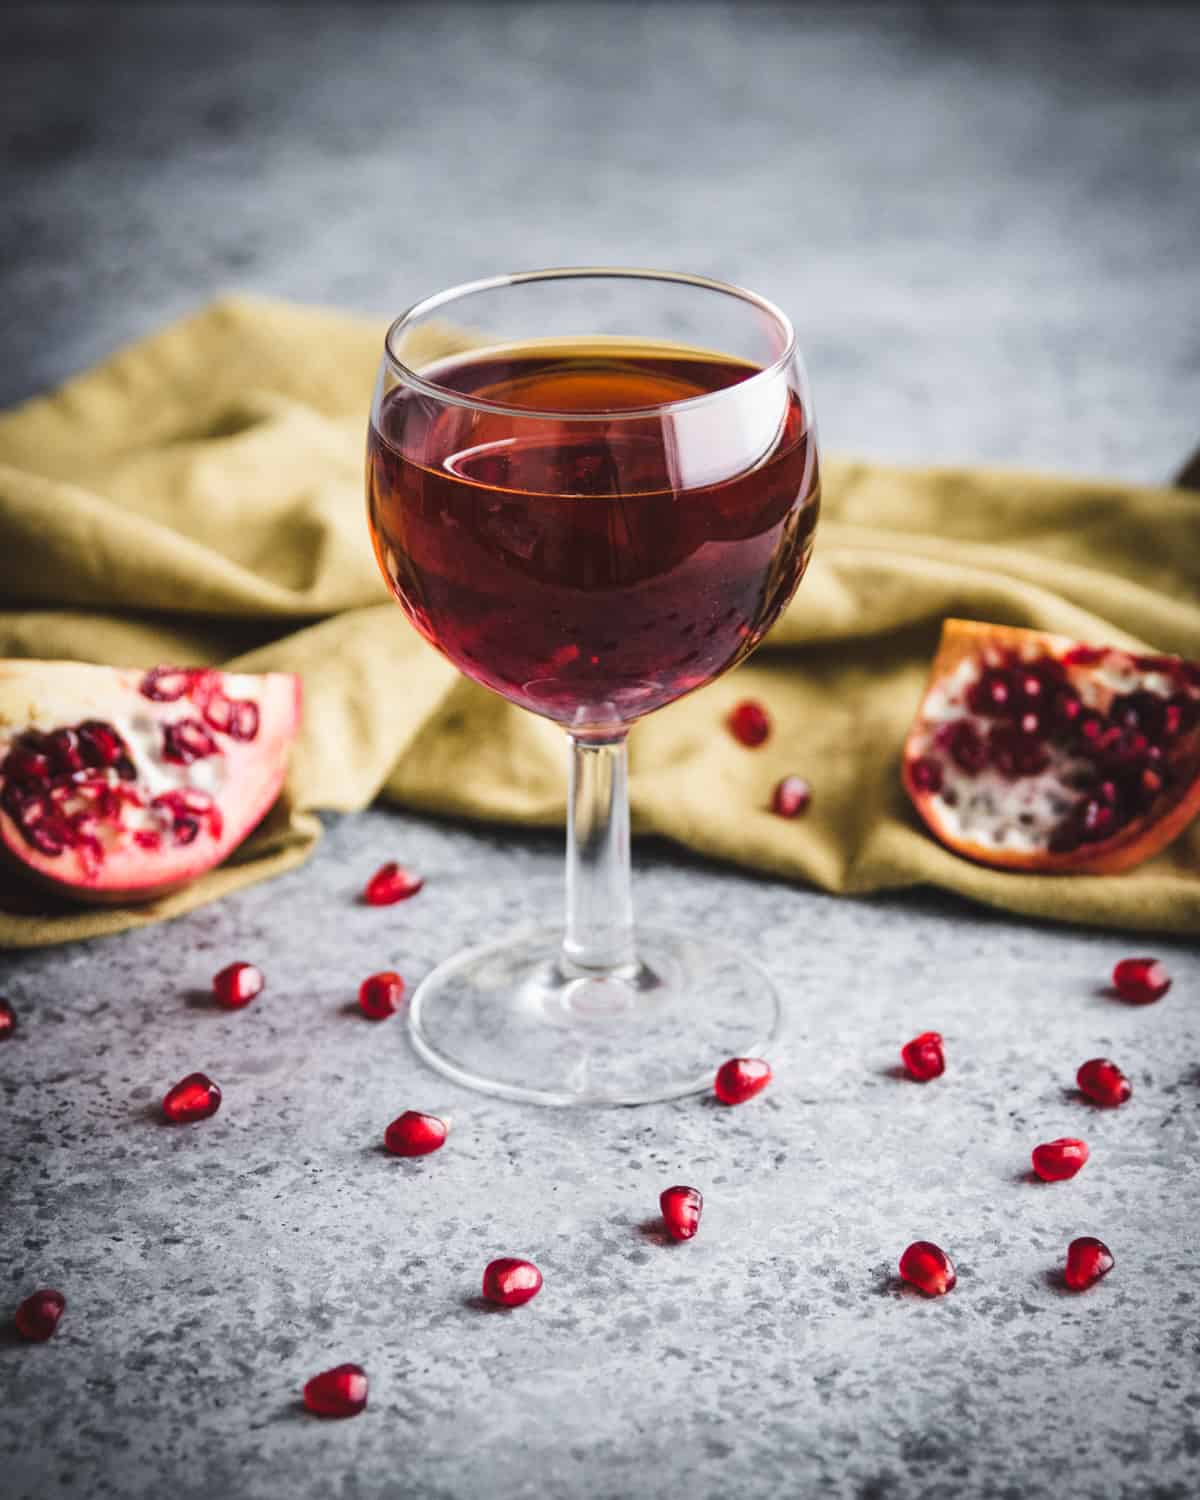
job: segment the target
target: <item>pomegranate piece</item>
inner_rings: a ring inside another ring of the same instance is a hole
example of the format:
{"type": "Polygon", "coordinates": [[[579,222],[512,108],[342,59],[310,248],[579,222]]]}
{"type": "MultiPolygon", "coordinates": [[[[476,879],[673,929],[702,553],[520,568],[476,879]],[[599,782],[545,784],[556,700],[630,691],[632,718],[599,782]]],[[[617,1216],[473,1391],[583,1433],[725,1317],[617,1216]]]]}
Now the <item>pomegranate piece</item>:
{"type": "Polygon", "coordinates": [[[0,1042],[10,1040],[16,1031],[18,1022],[16,1012],[6,999],[0,998],[0,1042]]]}
{"type": "Polygon", "coordinates": [[[19,1304],[14,1316],[16,1330],[22,1338],[29,1341],[44,1342],[54,1334],[66,1306],[65,1296],[55,1289],[43,1288],[32,1293],[19,1304]]]}
{"type": "Polygon", "coordinates": [[[1063,1273],[1065,1285],[1076,1292],[1088,1289],[1109,1272],[1115,1263],[1112,1253],[1102,1241],[1093,1237],[1085,1236],[1074,1239],[1068,1246],[1066,1265],[1063,1273]]]}
{"type": "Polygon", "coordinates": [[[736,1105],[745,1102],[763,1090],[770,1082],[773,1076],[771,1067],[765,1060],[756,1058],[731,1058],[718,1069],[714,1082],[714,1089],[718,1098],[727,1105],[736,1105]]]}
{"type": "Polygon", "coordinates": [[[410,898],[422,889],[424,882],[422,878],[405,869],[395,862],[388,862],[379,868],[367,883],[362,897],[367,904],[378,906],[390,905],[410,898]]]}
{"type": "Polygon", "coordinates": [[[529,1261],[515,1258],[502,1258],[491,1261],[484,1271],[482,1287],[483,1295],[486,1299],[501,1306],[512,1307],[519,1306],[531,1300],[542,1289],[543,1279],[537,1267],[529,1261]]]}
{"type": "Polygon", "coordinates": [[[278,795],[299,716],[299,682],[283,675],[256,677],[169,667],[140,673],[73,662],[0,661],[0,853],[27,879],[75,900],[100,903],[151,900],[184,884],[219,863],[252,830],[278,795]],[[185,694],[193,704],[219,696],[255,707],[258,727],[252,741],[221,733],[186,711],[185,694]]]}
{"type": "Polygon", "coordinates": [[[365,1371],[359,1364],[345,1363],[315,1375],[307,1381],[303,1389],[303,1400],[308,1411],[321,1418],[340,1419],[356,1416],[366,1408],[368,1396],[368,1379],[365,1371]]]}
{"type": "Polygon", "coordinates": [[[171,1123],[191,1123],[213,1116],[220,1107],[222,1096],[219,1086],[204,1074],[198,1072],[188,1075],[170,1089],[163,1099],[162,1108],[165,1119],[171,1123]]]}
{"type": "Polygon", "coordinates": [[[957,1279],[955,1267],[945,1252],[933,1242],[918,1241],[909,1245],[900,1257],[899,1270],[901,1278],[929,1297],[942,1296],[954,1288],[957,1279]]]}
{"type": "Polygon", "coordinates": [[[771,811],[781,817],[790,819],[802,816],[808,809],[811,802],[811,788],[804,779],[796,775],[789,775],[780,780],[773,792],[771,803],[771,811]]]}
{"type": "Polygon", "coordinates": [[[933,1030],[921,1034],[903,1046],[900,1054],[905,1068],[912,1078],[921,1082],[929,1081],[941,1075],[945,1069],[945,1062],[942,1036],[933,1030]]]}
{"type": "Polygon", "coordinates": [[[1116,1107],[1127,1101],[1132,1093],[1131,1083],[1118,1066],[1109,1059],[1095,1058],[1082,1064],[1076,1073],[1077,1088],[1089,1099],[1100,1106],[1116,1107]]]}
{"type": "Polygon", "coordinates": [[[1112,974],[1112,983],[1121,999],[1132,1004],[1148,1004],[1156,1001],[1166,994],[1172,983],[1170,976],[1162,963],[1154,958],[1128,958],[1117,963],[1112,974]]]}
{"type": "Polygon", "coordinates": [[[1075,1176],[1089,1159],[1090,1152],[1086,1142],[1073,1138],[1060,1138],[1037,1146],[1032,1151],[1032,1167],[1037,1176],[1046,1182],[1067,1180],[1075,1176]]]}
{"type": "Polygon", "coordinates": [[[770,719],[764,706],[757,701],[747,699],[738,703],[728,716],[727,723],[730,732],[739,743],[748,748],[756,748],[765,743],[770,733],[770,719]]]}
{"type": "Polygon", "coordinates": [[[703,1198],[699,1190],[686,1186],[673,1186],[663,1191],[660,1196],[660,1205],[663,1222],[668,1234],[677,1241],[684,1241],[694,1237],[698,1229],[703,1206],[703,1198]]]}
{"type": "Polygon", "coordinates": [[[439,1150],[445,1143],[448,1133],[448,1126],[442,1119],[415,1111],[407,1111],[390,1123],[385,1132],[385,1147],[392,1154],[404,1157],[423,1156],[439,1150]]]}
{"type": "Polygon", "coordinates": [[[1200,675],[1195,664],[1177,658],[1137,656],[1119,648],[1081,647],[1061,637],[978,622],[948,620],[925,693],[904,748],[903,779],[912,803],[932,833],[953,852],[998,868],[1067,873],[1109,873],[1132,867],[1166,846],[1200,810],[1200,675]]]}
{"type": "Polygon", "coordinates": [[[213,990],[218,1003],[227,1008],[235,1009],[244,1007],[264,989],[264,978],[258,967],[246,962],[234,962],[218,972],[213,979],[213,990]]]}
{"type": "Polygon", "coordinates": [[[367,978],[361,984],[358,997],[360,1008],[364,1016],[373,1021],[385,1020],[396,1012],[404,996],[405,984],[401,976],[393,971],[382,971],[367,978]]]}

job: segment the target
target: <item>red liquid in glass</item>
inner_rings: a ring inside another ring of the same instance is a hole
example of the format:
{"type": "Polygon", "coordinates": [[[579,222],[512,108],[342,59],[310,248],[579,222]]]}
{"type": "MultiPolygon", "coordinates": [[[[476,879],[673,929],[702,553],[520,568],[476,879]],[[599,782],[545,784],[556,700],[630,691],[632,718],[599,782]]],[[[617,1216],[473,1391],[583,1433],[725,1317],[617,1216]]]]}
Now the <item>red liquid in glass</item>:
{"type": "MultiPolygon", "coordinates": [[[[693,409],[686,426],[647,408],[723,390],[757,373],[753,365],[685,349],[598,341],[593,345],[529,345],[457,357],[424,374],[461,395],[521,408],[520,416],[455,405],[400,385],[385,396],[369,438],[368,515],[380,567],[412,623],[462,671],[521,706],[569,725],[593,727],[630,722],[712,679],[750,652],[790,600],[807,566],[820,502],[816,455],[807,415],[795,393],[772,386],[779,419],[752,468],[726,479],[733,460],[718,403],[693,409]],[[689,483],[686,474],[719,473],[719,482],[689,483]],[[583,412],[613,412],[612,420],[571,416],[583,412]]],[[[752,410],[754,393],[729,398],[752,410]]]]}

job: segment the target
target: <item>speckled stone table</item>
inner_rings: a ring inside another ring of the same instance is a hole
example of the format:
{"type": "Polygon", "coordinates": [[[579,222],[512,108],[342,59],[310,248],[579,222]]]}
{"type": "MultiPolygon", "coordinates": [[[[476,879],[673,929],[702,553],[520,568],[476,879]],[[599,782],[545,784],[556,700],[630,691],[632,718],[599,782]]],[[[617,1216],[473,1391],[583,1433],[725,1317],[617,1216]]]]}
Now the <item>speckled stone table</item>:
{"type": "MultiPolygon", "coordinates": [[[[1157,1006],[1126,1008],[1104,991],[1113,961],[1147,941],[1020,923],[930,896],[851,903],[708,866],[659,845],[639,848],[639,899],[646,916],[724,929],[772,969],[789,1002],[774,1087],[737,1111],[699,1099],[631,1111],[558,1114],[459,1091],[415,1062],[398,1021],[367,1025],[351,1004],[361,976],[394,965],[413,983],[454,948],[543,916],[559,902],[557,840],[376,811],[335,821],[309,867],[169,925],[93,945],[3,958],[0,985],[21,1013],[21,1034],[0,1049],[0,1278],[8,1304],[39,1283],[61,1286],[70,1304],[57,1338],[36,1348],[0,1333],[0,1493],[8,1500],[588,1497],[828,1496],[872,1500],[1110,1496],[1186,1500],[1200,1492],[1197,1152],[1200,1132],[1200,960],[1192,944],[1155,942],[1175,985],[1157,1006]],[[355,1422],[320,1424],[299,1408],[305,1376],[344,1359],[371,1371],[371,1405],[355,1422]],[[452,1115],[452,1141],[437,1158],[405,1164],[380,1152],[382,1126],[411,1105],[452,1115]],[[537,1301],[509,1314],[478,1305],[481,1266],[502,1252],[534,1257],[547,1280],[537,1301]],[[916,1236],[944,1243],[960,1268],[956,1292],[929,1303],[895,1285],[896,1255],[916,1236]],[[198,1067],[221,1081],[225,1106],[203,1126],[165,1129],[154,1108],[167,1084],[198,1067]],[[687,1246],[663,1244],[653,1221],[659,1189],[684,1180],[707,1194],[702,1234],[687,1246]],[[1131,1104],[1105,1114],[1071,1092],[1077,1064],[1111,1053],[1135,1080],[1131,1104]],[[1113,1246],[1116,1271],[1084,1297],[1055,1278],[1068,1239],[1090,1232],[1113,1246]],[[1087,1137],[1093,1160],[1073,1183],[1030,1182],[1029,1147],[1063,1133],[1087,1137]],[[269,988],[243,1013],[217,1011],[205,997],[212,972],[235,957],[261,963],[269,988]],[[380,912],[355,902],[366,874],[399,856],[428,877],[414,901],[380,912]],[[897,1044],[929,1025],[947,1036],[948,1073],[925,1088],[896,1076],[897,1044]]],[[[0,396],[15,401],[230,284],[383,313],[444,282],[501,266],[612,258],[728,273],[774,295],[799,317],[829,446],[892,458],[994,459],[1163,479],[1197,441],[1196,245],[1200,242],[1200,31],[1183,9],[977,8],[44,6],[0,13],[0,109],[11,138],[0,227],[5,346],[0,396]]]]}

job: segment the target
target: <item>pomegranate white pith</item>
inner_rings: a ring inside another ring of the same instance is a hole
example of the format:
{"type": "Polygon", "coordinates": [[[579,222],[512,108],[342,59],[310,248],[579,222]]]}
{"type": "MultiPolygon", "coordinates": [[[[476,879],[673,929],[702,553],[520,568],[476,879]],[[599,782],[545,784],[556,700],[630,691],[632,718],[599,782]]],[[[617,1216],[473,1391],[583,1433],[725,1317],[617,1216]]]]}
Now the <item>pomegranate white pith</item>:
{"type": "Polygon", "coordinates": [[[258,823],[277,797],[299,721],[300,683],[288,675],[225,674],[205,669],[116,669],[77,663],[18,660],[0,662],[0,841],[7,856],[38,882],[86,903],[146,900],[185,883],[220,862],[258,823]]]}
{"type": "Polygon", "coordinates": [[[1174,838],[1200,809],[1200,665],[1176,658],[1140,655],[1117,648],[1083,646],[1062,637],[975,622],[947,620],[927,690],[905,746],[903,774],[907,791],[930,829],[946,846],[979,862],[1003,868],[1084,873],[1115,872],[1141,862],[1174,838]]]}

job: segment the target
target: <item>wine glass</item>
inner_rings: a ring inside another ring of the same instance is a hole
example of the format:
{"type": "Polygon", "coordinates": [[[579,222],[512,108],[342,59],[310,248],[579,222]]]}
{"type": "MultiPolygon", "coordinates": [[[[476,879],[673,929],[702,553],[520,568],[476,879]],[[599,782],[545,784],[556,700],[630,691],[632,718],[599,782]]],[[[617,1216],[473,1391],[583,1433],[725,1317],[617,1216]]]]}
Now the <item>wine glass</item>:
{"type": "Polygon", "coordinates": [[[762,1052],[775,1033],[780,1013],[776,990],[757,964],[705,934],[635,926],[631,898],[626,736],[637,719],[704,685],[748,655],[791,599],[809,560],[819,505],[817,449],[807,382],[787,317],[764,298],[716,280],[657,271],[585,267],[505,275],[456,287],[417,303],[391,325],[370,415],[367,512],[378,561],[391,590],[418,631],[465,674],[519,706],[562,724],[571,740],[565,925],[493,941],[449,958],[420,984],[409,1009],[410,1034],[420,1055],[457,1081],[499,1095],[550,1104],[628,1104],[672,1098],[707,1087],[722,1059],[762,1052]]]}

